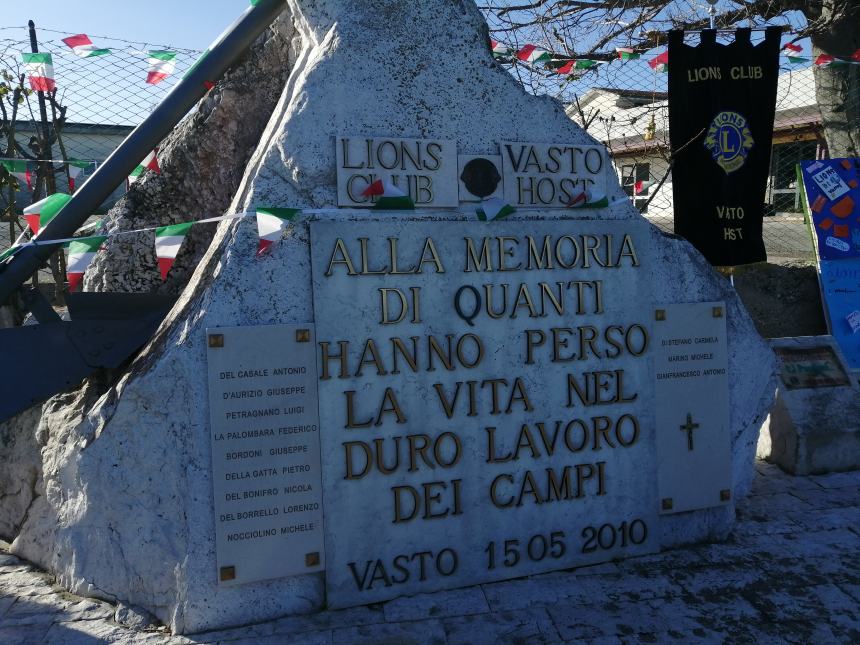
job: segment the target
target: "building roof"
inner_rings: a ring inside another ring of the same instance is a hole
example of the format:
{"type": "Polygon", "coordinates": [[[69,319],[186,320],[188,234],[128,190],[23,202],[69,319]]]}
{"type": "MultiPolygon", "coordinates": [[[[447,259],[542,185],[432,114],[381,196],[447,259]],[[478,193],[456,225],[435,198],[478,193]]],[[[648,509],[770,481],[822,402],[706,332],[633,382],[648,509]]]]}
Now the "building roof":
{"type": "MultiPolygon", "coordinates": [[[[137,126],[129,125],[67,122],[63,125],[63,134],[82,134],[105,135],[116,135],[127,136],[137,126]]],[[[32,121],[17,120],[15,124],[16,129],[23,131],[31,130],[35,125],[32,121]]],[[[37,121],[36,128],[40,125],[37,121]]]]}
{"type": "MultiPolygon", "coordinates": [[[[650,150],[668,147],[668,94],[664,92],[599,87],[591,89],[578,103],[587,118],[596,117],[589,128],[589,133],[602,141],[609,149],[613,156],[623,156],[646,153],[650,150]],[[654,137],[646,141],[643,135],[653,119],[654,137]]],[[[821,117],[815,97],[815,86],[811,67],[781,74],[778,81],[777,106],[774,127],[774,135],[808,132],[821,125],[821,117]]],[[[568,105],[566,110],[571,119],[578,114],[576,105],[568,105]]]]}

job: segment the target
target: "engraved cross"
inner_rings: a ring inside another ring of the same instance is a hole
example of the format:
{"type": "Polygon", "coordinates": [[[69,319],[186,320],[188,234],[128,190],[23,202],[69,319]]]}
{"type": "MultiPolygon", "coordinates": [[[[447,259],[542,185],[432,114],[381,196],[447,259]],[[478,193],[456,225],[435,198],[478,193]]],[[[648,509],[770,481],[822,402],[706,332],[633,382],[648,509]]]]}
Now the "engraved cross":
{"type": "Polygon", "coordinates": [[[688,450],[692,451],[694,446],[693,443],[693,431],[701,426],[699,424],[692,421],[692,417],[690,413],[687,413],[686,424],[680,426],[680,430],[687,433],[687,440],[688,450]]]}

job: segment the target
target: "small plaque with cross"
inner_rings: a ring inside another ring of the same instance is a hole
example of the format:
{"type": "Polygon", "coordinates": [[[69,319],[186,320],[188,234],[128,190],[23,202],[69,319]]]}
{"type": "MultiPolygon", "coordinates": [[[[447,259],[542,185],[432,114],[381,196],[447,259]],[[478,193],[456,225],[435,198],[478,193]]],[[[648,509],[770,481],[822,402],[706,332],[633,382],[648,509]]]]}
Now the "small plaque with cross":
{"type": "Polygon", "coordinates": [[[681,512],[731,503],[731,496],[725,493],[731,489],[731,456],[729,428],[726,331],[726,308],[723,302],[660,305],[654,316],[654,348],[659,498],[663,501],[659,510],[663,514],[681,512]]]}
{"type": "Polygon", "coordinates": [[[680,426],[680,429],[687,433],[687,447],[690,452],[694,449],[693,430],[694,430],[700,427],[698,423],[694,423],[692,420],[692,415],[688,412],[685,424],[680,426]]]}

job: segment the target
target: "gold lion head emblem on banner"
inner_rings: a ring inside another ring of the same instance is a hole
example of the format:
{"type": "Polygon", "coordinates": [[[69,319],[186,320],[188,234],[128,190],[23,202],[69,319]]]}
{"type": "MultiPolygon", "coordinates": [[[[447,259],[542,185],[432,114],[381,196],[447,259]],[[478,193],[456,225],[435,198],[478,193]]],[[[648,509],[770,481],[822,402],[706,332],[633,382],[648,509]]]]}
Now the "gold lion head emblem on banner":
{"type": "Polygon", "coordinates": [[[743,166],[751,149],[755,144],[746,118],[737,112],[723,111],[716,115],[710,125],[703,145],[709,150],[715,162],[729,175],[743,166]]]}

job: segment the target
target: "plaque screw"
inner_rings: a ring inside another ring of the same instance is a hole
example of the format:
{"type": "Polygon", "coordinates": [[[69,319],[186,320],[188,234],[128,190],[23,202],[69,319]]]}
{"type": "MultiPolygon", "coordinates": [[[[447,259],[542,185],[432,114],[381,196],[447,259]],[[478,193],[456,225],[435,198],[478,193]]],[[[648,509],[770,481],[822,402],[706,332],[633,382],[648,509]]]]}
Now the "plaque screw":
{"type": "Polygon", "coordinates": [[[731,490],[729,489],[725,489],[720,491],[720,500],[723,501],[730,501],[731,499],[731,490]]]}
{"type": "Polygon", "coordinates": [[[660,309],[656,309],[658,310],[655,310],[655,320],[658,321],[665,321],[666,319],[666,314],[665,310],[660,309]]]}
{"type": "Polygon", "coordinates": [[[722,307],[713,307],[712,314],[713,318],[722,318],[723,316],[723,312],[722,307]]]}
{"type": "Polygon", "coordinates": [[[208,337],[208,346],[211,348],[224,348],[224,338],[223,334],[210,334],[208,337]]]}
{"type": "Polygon", "coordinates": [[[320,564],[320,556],[319,552],[312,552],[305,555],[305,561],[306,567],[311,567],[316,566],[320,564]]]}
{"type": "Polygon", "coordinates": [[[663,510],[672,510],[673,506],[673,499],[671,498],[664,498],[661,503],[662,509],[663,510]]]}
{"type": "Polygon", "coordinates": [[[235,579],[236,575],[235,566],[226,566],[220,568],[220,581],[230,581],[235,579]]]}
{"type": "Polygon", "coordinates": [[[297,329],[295,338],[297,343],[305,343],[310,342],[310,329],[297,329]]]}

